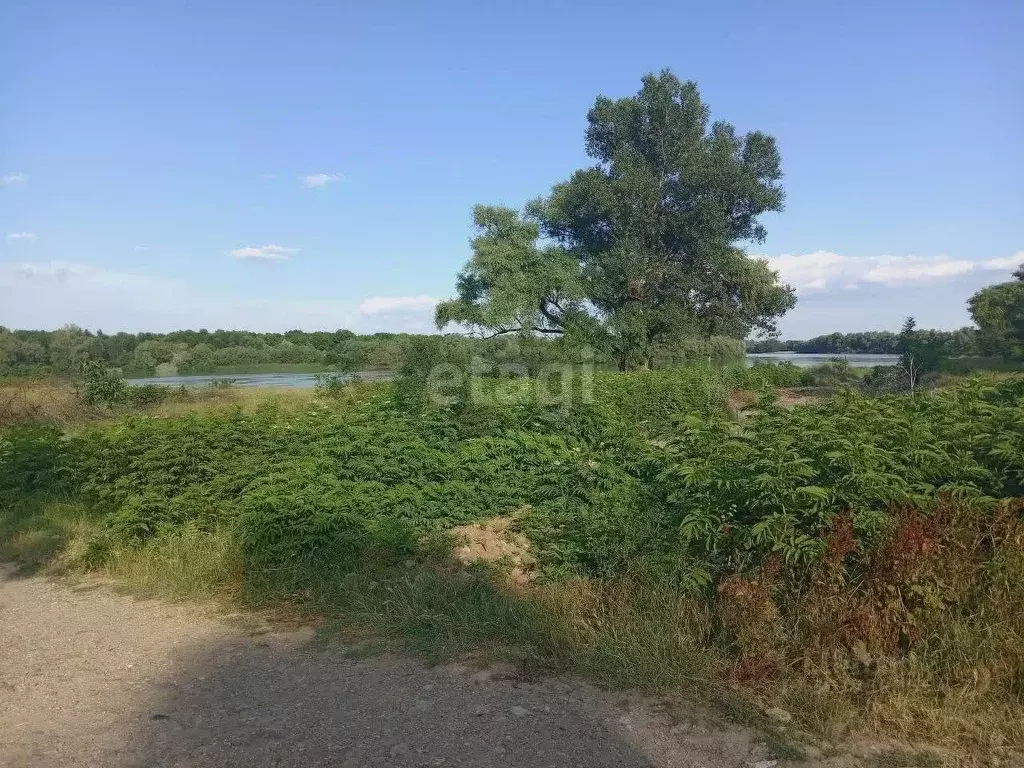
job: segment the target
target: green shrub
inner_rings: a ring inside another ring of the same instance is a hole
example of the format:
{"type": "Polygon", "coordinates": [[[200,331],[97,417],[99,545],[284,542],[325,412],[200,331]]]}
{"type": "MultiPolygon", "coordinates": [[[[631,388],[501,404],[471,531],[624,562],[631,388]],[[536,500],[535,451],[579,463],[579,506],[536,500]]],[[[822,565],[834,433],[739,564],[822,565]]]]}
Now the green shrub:
{"type": "Polygon", "coordinates": [[[674,370],[638,372],[627,374],[600,372],[594,374],[593,393],[593,405],[602,422],[610,428],[637,434],[660,434],[670,430],[681,417],[693,412],[710,416],[725,414],[730,379],[715,368],[694,366],[674,370]]]}
{"type": "Polygon", "coordinates": [[[88,361],[84,367],[85,384],[82,398],[87,404],[110,407],[121,405],[138,408],[154,405],[164,402],[171,392],[168,388],[159,385],[149,384],[133,386],[124,381],[117,372],[113,371],[94,361],[88,361]]]}
{"type": "Polygon", "coordinates": [[[816,387],[836,387],[858,381],[860,377],[855,369],[846,361],[842,359],[834,359],[802,370],[800,380],[801,386],[816,387]]]}
{"type": "Polygon", "coordinates": [[[124,402],[132,407],[139,408],[159,404],[167,400],[172,392],[166,387],[154,384],[127,386],[124,396],[124,402]]]}
{"type": "Polygon", "coordinates": [[[117,374],[108,369],[100,363],[93,361],[87,361],[84,368],[85,383],[83,398],[87,404],[108,406],[125,402],[129,388],[125,381],[117,374]]]}
{"type": "Polygon", "coordinates": [[[63,457],[62,433],[57,428],[48,426],[16,426],[0,432],[0,494],[14,492],[28,493],[43,489],[57,491],[62,489],[67,479],[67,475],[63,457]]]}
{"type": "MultiPolygon", "coordinates": [[[[981,380],[920,396],[868,399],[850,390],[821,405],[782,410],[765,401],[761,415],[741,428],[724,409],[727,373],[689,368],[677,371],[595,375],[593,402],[571,407],[545,407],[530,398],[505,406],[465,403],[405,411],[384,395],[341,409],[318,406],[297,414],[267,406],[248,414],[236,409],[166,420],[131,417],[115,427],[94,427],[69,439],[67,463],[87,496],[110,510],[103,528],[116,541],[139,541],[187,523],[207,528],[237,522],[270,562],[335,552],[351,559],[389,525],[400,523],[416,536],[524,509],[520,522],[534,543],[541,567],[550,578],[576,574],[608,576],[638,567],[675,580],[703,582],[743,561],[755,563],[774,552],[799,569],[822,555],[825,534],[838,515],[853,509],[857,534],[867,544],[891,526],[890,506],[907,502],[925,509],[947,495],[982,503],[1023,493],[1024,421],[1019,378],[992,385],[981,380]]],[[[780,376],[753,370],[743,377],[780,376]]]]}
{"type": "Polygon", "coordinates": [[[754,365],[747,367],[730,367],[724,371],[725,380],[730,389],[762,390],[767,388],[788,387],[802,386],[803,378],[803,369],[787,361],[775,362],[756,361],[754,365]]]}
{"type": "Polygon", "coordinates": [[[897,394],[910,391],[909,380],[905,372],[898,366],[874,366],[864,377],[861,382],[862,389],[867,393],[875,395],[897,394]]]}
{"type": "Polygon", "coordinates": [[[925,396],[868,399],[848,389],[827,404],[786,410],[772,407],[742,431],[726,421],[690,420],[665,449],[665,463],[657,479],[668,503],[678,510],[680,533],[689,550],[725,567],[736,553],[780,553],[788,564],[811,563],[823,552],[823,536],[838,514],[853,509],[857,534],[869,538],[891,522],[886,514],[893,504],[906,503],[927,509],[945,495],[980,503],[1021,495],[1024,478],[1024,405],[1020,401],[1021,379],[992,387],[980,381],[925,396]]]}
{"type": "Polygon", "coordinates": [[[341,374],[325,373],[319,373],[314,376],[314,385],[316,393],[325,396],[336,396],[343,392],[348,384],[348,378],[341,374]]]}

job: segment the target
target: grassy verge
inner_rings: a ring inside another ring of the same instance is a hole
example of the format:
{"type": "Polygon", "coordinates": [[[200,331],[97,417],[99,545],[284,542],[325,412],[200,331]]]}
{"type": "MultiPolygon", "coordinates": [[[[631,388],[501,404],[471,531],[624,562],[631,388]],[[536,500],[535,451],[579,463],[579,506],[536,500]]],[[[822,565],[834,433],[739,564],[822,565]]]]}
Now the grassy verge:
{"type": "MultiPolygon", "coordinates": [[[[80,503],[34,496],[0,515],[0,559],[18,561],[25,569],[57,574],[95,573],[136,594],[174,600],[213,600],[233,608],[267,610],[316,622],[323,632],[360,640],[369,652],[393,649],[415,652],[434,662],[470,657],[486,662],[508,659],[537,674],[568,673],[611,688],[628,688],[710,702],[734,719],[762,729],[778,757],[799,757],[803,744],[839,744],[859,732],[905,745],[885,754],[892,765],[918,765],[899,761],[910,756],[926,765],[984,765],[993,754],[1009,755],[1008,745],[1024,743],[1020,701],[997,684],[999,663],[1015,663],[1004,652],[1012,645],[1001,629],[954,618],[929,626],[931,648],[920,654],[855,661],[838,645],[834,662],[807,660],[780,673],[756,679],[748,677],[750,655],[774,653],[771,641],[749,637],[738,657],[729,638],[729,606],[720,600],[690,595],[638,578],[607,580],[573,579],[562,582],[512,585],[498,569],[462,566],[444,558],[370,557],[356,564],[326,557],[297,577],[247,571],[243,541],[230,526],[204,532],[192,526],[159,535],[142,545],[113,548],[99,564],[90,564],[88,543],[97,531],[97,514],[80,503]],[[793,724],[780,727],[762,713],[778,707],[793,715],[793,724]]],[[[805,602],[800,612],[809,617],[828,608],[831,597],[805,602]]],[[[810,643],[795,627],[782,627],[783,642],[810,643]]]]}
{"type": "MultiPolygon", "coordinates": [[[[212,600],[232,609],[269,610],[317,622],[323,635],[375,641],[362,645],[372,653],[392,649],[416,653],[435,663],[470,657],[480,662],[513,661],[531,674],[568,673],[608,687],[694,696],[727,706],[733,716],[773,732],[755,706],[720,687],[726,661],[708,640],[712,622],[706,604],[638,582],[626,581],[613,585],[586,580],[512,587],[500,570],[485,567],[467,568],[442,557],[415,561],[369,558],[358,564],[327,560],[281,580],[268,573],[247,573],[242,541],[231,527],[204,532],[192,526],[159,535],[143,545],[112,548],[98,564],[90,559],[89,543],[100,527],[97,515],[84,504],[37,494],[0,507],[0,561],[14,561],[24,572],[66,576],[89,573],[111,581],[134,594],[171,600],[212,600]]],[[[789,739],[774,737],[779,757],[799,754],[789,739]]]]}
{"type": "Polygon", "coordinates": [[[38,571],[55,572],[63,569],[66,563],[80,568],[76,547],[87,541],[95,527],[95,517],[82,502],[33,494],[19,497],[0,496],[0,561],[13,562],[22,570],[29,573],[38,571]]]}
{"type": "Polygon", "coordinates": [[[373,557],[356,565],[328,560],[285,580],[263,572],[254,576],[246,572],[242,541],[230,526],[204,532],[193,525],[159,535],[143,545],[111,548],[99,564],[90,559],[89,542],[98,531],[99,517],[84,503],[37,494],[0,505],[0,560],[14,562],[23,572],[62,575],[90,572],[113,579],[136,594],[175,600],[212,599],[250,608],[286,607],[307,615],[327,619],[328,625],[349,633],[370,632],[437,661],[474,653],[514,659],[538,670],[574,672],[606,685],[656,691],[705,689],[722,667],[709,647],[710,616],[702,603],[627,580],[612,587],[583,579],[567,583],[511,587],[498,571],[483,567],[465,568],[441,557],[426,561],[386,562],[373,557]]]}

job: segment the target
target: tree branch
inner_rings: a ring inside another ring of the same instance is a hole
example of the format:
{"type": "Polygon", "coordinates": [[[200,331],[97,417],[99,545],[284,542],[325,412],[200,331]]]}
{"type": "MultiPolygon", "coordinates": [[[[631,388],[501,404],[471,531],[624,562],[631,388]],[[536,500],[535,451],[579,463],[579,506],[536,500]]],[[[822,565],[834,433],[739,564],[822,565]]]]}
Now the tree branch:
{"type": "MultiPolygon", "coordinates": [[[[546,298],[542,298],[539,303],[539,310],[548,322],[555,326],[559,326],[563,323],[562,319],[551,312],[547,305],[549,303],[555,304],[557,306],[554,302],[546,298]]],[[[534,328],[534,330],[539,330],[541,329],[534,328]]],[[[561,332],[561,330],[556,332],[561,332]]]]}
{"type": "MultiPolygon", "coordinates": [[[[491,334],[479,337],[483,340],[490,339],[510,333],[517,332],[522,329],[512,328],[508,328],[504,329],[498,330],[491,334]]],[[[560,335],[564,333],[563,329],[553,329],[534,326],[529,329],[535,333],[560,335]]]]}

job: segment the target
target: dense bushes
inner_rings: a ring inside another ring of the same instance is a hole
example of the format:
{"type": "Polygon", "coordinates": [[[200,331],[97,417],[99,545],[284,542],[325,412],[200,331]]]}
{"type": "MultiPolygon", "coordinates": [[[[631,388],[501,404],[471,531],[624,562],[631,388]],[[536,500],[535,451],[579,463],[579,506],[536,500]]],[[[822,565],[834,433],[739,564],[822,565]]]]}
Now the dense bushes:
{"type": "Polygon", "coordinates": [[[130,385],[113,372],[96,362],[90,361],[84,364],[84,380],[83,400],[87,405],[104,406],[126,405],[132,407],[141,407],[158,404],[164,401],[171,392],[168,388],[157,385],[130,385]]]}
{"type": "Polygon", "coordinates": [[[63,452],[60,431],[52,426],[17,426],[0,433],[0,501],[6,493],[11,499],[16,494],[62,488],[64,479],[62,470],[66,469],[66,456],[63,452]]]}
{"type": "Polygon", "coordinates": [[[822,559],[828,532],[839,514],[851,513],[858,546],[872,547],[892,530],[891,505],[902,504],[926,511],[944,497],[980,505],[1024,493],[1024,389],[1019,378],[993,384],[978,381],[917,397],[866,398],[849,389],[828,403],[791,409],[776,407],[763,397],[761,415],[739,426],[724,406],[730,380],[759,389],[801,372],[775,366],[717,374],[709,369],[594,375],[592,402],[540,404],[526,387],[497,394],[498,380],[476,394],[480,402],[459,402],[449,407],[395,405],[393,386],[343,408],[319,404],[298,413],[269,406],[250,412],[223,410],[175,419],[128,418],[116,425],[89,428],[59,443],[54,434],[4,465],[7,476],[26,474],[24,457],[61,449],[59,472],[76,480],[82,493],[105,511],[104,546],[141,540],[188,523],[211,528],[226,521],[241,526],[258,562],[289,562],[353,549],[352,541],[384,531],[384,524],[400,523],[411,537],[520,510],[521,526],[533,540],[545,575],[612,575],[639,566],[699,584],[777,552],[789,566],[806,566],[822,559]]]}
{"type": "Polygon", "coordinates": [[[771,363],[759,362],[748,368],[727,368],[725,374],[727,383],[734,388],[760,390],[784,387],[812,387],[835,388],[858,381],[861,374],[844,360],[837,359],[827,361],[813,366],[801,367],[788,362],[771,363]]]}
{"type": "Polygon", "coordinates": [[[679,514],[679,530],[683,541],[709,561],[742,557],[749,552],[778,552],[787,563],[816,561],[825,553],[825,534],[838,515],[851,512],[857,542],[868,544],[894,524],[887,508],[894,504],[908,504],[926,511],[944,497],[979,503],[1024,494],[1024,411],[1019,400],[1024,392],[1018,381],[995,387],[977,383],[923,397],[891,397],[868,400],[849,389],[827,404],[792,409],[768,408],[742,432],[726,421],[690,419],[667,444],[658,486],[679,514]]]}
{"type": "MultiPolygon", "coordinates": [[[[773,387],[801,382],[809,373],[789,366],[760,366],[744,370],[690,369],[571,378],[568,395],[548,404],[523,382],[489,378],[448,407],[405,396],[393,385],[361,385],[346,399],[342,385],[328,387],[303,407],[216,408],[174,419],[133,416],[64,436],[52,429],[18,429],[0,439],[0,503],[48,488],[81,499],[97,519],[83,558],[99,566],[149,542],[158,550],[175,537],[229,539],[240,551],[245,589],[258,596],[322,589],[355,570],[430,563],[452,527],[506,515],[531,543],[534,581],[543,600],[565,582],[587,594],[635,593],[693,615],[672,620],[701,628],[685,642],[715,647],[732,678],[759,691],[772,690],[808,724],[828,708],[830,727],[854,710],[893,733],[972,743],[997,719],[1020,722],[1020,667],[1024,657],[1024,523],[1024,378],[980,379],[922,393],[868,398],[851,387],[818,404],[788,408],[772,403],[773,387]],[[760,391],[757,416],[738,418],[726,406],[730,390],[760,391]],[[905,714],[907,694],[930,703],[905,714]]],[[[998,742],[1024,745],[1024,728],[1006,725],[998,742]]],[[[599,612],[632,611],[638,606],[611,608],[596,598],[599,612]]]]}
{"type": "MultiPolygon", "coordinates": [[[[600,491],[602,476],[589,465],[601,463],[602,450],[571,436],[498,428],[495,435],[467,437],[479,429],[480,413],[407,415],[389,410],[387,404],[376,403],[347,412],[318,409],[291,415],[269,407],[250,414],[232,412],[173,420],[129,419],[115,429],[101,428],[81,432],[66,443],[68,465],[80,480],[83,493],[108,510],[103,545],[138,541],[191,522],[210,528],[228,519],[241,526],[246,541],[259,546],[251,555],[260,563],[294,564],[306,558],[353,551],[352,540],[383,531],[384,522],[401,522],[417,533],[440,530],[535,503],[541,509],[564,503],[586,503],[600,491]]],[[[537,415],[523,406],[504,413],[508,422],[537,415]]]]}

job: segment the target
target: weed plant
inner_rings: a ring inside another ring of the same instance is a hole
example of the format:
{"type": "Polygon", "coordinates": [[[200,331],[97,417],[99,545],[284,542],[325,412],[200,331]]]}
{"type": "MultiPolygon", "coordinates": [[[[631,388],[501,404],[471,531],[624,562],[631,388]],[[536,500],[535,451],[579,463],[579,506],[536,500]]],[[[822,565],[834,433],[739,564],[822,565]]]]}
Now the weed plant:
{"type": "MultiPolygon", "coordinates": [[[[850,388],[819,404],[787,408],[774,403],[775,388],[802,385],[807,372],[780,365],[728,370],[700,368],[627,374],[594,373],[592,401],[551,404],[498,378],[443,408],[422,398],[422,379],[393,384],[326,386],[300,406],[217,407],[169,419],[133,415],[66,434],[45,425],[8,429],[0,439],[0,505],[5,555],[41,562],[62,552],[63,562],[107,571],[147,591],[192,596],[226,595],[259,603],[284,599],[347,617],[441,657],[483,644],[513,646],[534,663],[574,669],[605,682],[661,690],[734,684],[758,700],[784,704],[805,727],[834,735],[865,724],[902,739],[926,738],[968,755],[1024,747],[1024,524],[1024,377],[978,378],[933,391],[870,398],[850,388]],[[511,588],[449,562],[452,527],[511,515],[536,559],[531,586],[511,588]],[[738,388],[761,392],[757,417],[738,420],[727,408],[728,393],[738,388]]],[[[849,378],[841,365],[814,375],[849,378]]]]}

